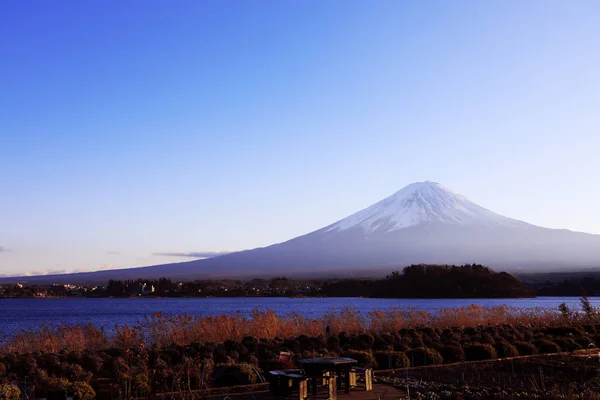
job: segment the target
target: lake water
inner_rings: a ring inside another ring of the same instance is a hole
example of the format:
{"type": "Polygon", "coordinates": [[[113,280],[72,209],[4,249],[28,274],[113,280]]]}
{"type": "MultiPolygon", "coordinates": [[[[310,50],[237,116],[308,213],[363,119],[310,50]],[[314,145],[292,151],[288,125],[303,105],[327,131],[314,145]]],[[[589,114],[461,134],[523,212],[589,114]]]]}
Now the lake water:
{"type": "MultiPolygon", "coordinates": [[[[247,315],[256,307],[262,310],[270,309],[279,314],[294,312],[310,317],[317,317],[331,310],[351,306],[363,312],[394,307],[413,307],[433,311],[440,308],[465,306],[475,304],[482,306],[504,305],[525,308],[534,307],[555,308],[563,302],[572,307],[578,306],[580,300],[575,297],[541,297],[533,299],[378,299],[356,298],[213,298],[209,299],[195,298],[104,298],[97,299],[85,298],[43,299],[0,299],[0,337],[8,337],[20,331],[34,329],[44,323],[91,324],[111,331],[115,325],[133,324],[154,312],[173,314],[219,315],[237,312],[247,315]]],[[[600,306],[600,297],[589,299],[593,305],[600,306]]]]}

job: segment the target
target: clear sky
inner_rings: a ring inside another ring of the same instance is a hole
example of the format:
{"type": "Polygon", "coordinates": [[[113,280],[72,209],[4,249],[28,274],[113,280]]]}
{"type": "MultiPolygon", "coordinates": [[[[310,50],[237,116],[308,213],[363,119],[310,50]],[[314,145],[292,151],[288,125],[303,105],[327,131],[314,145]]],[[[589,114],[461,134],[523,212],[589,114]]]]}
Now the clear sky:
{"type": "Polygon", "coordinates": [[[599,1],[462,1],[354,1],[342,0],[320,1],[152,1],[47,1],[5,0],[0,3],[0,274],[14,274],[107,269],[185,261],[190,258],[159,253],[197,253],[246,249],[282,241],[328,225],[416,181],[434,180],[498,213],[546,227],[571,229],[600,234],[600,5],[599,1]]]}

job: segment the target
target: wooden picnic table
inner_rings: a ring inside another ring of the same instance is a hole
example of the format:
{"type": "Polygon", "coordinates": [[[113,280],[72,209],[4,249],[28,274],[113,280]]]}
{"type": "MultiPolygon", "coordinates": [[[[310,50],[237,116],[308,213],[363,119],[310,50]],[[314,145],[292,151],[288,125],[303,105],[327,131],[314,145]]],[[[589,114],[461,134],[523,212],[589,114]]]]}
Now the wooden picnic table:
{"type": "Polygon", "coordinates": [[[322,377],[327,372],[334,372],[337,376],[337,388],[342,389],[341,377],[344,376],[344,389],[346,394],[350,394],[350,375],[352,366],[358,363],[357,360],[349,358],[313,358],[311,359],[303,359],[297,360],[298,364],[303,368],[307,376],[313,377],[312,382],[312,389],[313,395],[317,394],[318,383],[316,377],[322,377]]]}

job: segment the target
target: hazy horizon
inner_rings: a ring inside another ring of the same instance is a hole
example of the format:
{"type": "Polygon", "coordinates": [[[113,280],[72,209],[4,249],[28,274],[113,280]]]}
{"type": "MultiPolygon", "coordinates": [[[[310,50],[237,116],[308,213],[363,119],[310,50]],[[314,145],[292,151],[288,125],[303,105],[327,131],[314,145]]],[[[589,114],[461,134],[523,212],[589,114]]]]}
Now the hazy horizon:
{"type": "Polygon", "coordinates": [[[236,2],[196,1],[127,3],[114,1],[41,3],[9,0],[0,4],[0,57],[0,135],[0,183],[4,189],[0,198],[0,275],[100,270],[162,264],[278,243],[329,225],[388,196],[410,183],[428,180],[439,182],[495,213],[544,227],[600,234],[600,214],[594,211],[600,195],[594,172],[600,171],[600,117],[600,52],[596,51],[600,30],[600,4],[593,1],[416,2],[236,2]]]}

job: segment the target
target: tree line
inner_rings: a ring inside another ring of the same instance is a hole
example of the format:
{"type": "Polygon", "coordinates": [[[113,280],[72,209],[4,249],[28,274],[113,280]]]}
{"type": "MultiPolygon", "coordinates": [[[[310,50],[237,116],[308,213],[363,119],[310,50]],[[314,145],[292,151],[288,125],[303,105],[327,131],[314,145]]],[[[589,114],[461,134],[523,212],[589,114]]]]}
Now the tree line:
{"type": "Polygon", "coordinates": [[[496,272],[480,264],[468,264],[459,266],[451,265],[423,265],[406,266],[401,272],[395,272],[382,279],[361,280],[351,279],[325,283],[322,289],[323,294],[330,296],[348,297],[359,296],[379,298],[502,298],[535,297],[535,289],[526,286],[520,281],[506,272],[496,272]]]}

